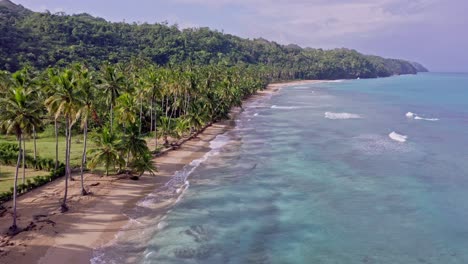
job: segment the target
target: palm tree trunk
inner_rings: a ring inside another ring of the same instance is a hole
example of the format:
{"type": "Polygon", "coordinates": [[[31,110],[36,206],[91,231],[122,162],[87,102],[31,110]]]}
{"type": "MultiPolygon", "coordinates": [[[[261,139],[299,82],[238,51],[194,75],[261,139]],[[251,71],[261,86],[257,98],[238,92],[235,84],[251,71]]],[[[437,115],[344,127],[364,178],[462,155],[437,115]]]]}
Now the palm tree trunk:
{"type": "Polygon", "coordinates": [[[154,129],[155,145],[155,152],[158,148],[158,143],[157,128],[157,114],[155,110],[155,114],[154,129]]]}
{"type": "Polygon", "coordinates": [[[84,168],[86,164],[86,158],[87,142],[88,124],[89,123],[85,122],[84,127],[84,142],[82,158],[81,169],[81,186],[82,190],[81,192],[83,196],[88,194],[84,187],[84,168]]]}
{"type": "Polygon", "coordinates": [[[74,179],[71,174],[71,168],[70,164],[71,154],[70,155],[71,151],[72,134],[71,119],[69,122],[70,126],[68,129],[68,153],[67,151],[68,159],[68,163],[69,177],[70,181],[74,181],[74,179]]]}
{"type": "Polygon", "coordinates": [[[112,132],[113,128],[113,103],[111,103],[110,106],[110,132],[112,132]]]}
{"type": "Polygon", "coordinates": [[[55,170],[59,169],[58,168],[59,163],[58,158],[58,129],[57,120],[55,117],[54,121],[55,131],[55,153],[56,151],[55,156],[55,170]]]}
{"type": "Polygon", "coordinates": [[[37,151],[36,138],[37,138],[35,126],[33,126],[33,135],[34,151],[34,167],[37,171],[37,151]]]}
{"type": "Polygon", "coordinates": [[[107,154],[105,167],[106,169],[106,177],[109,176],[109,172],[110,160],[108,155],[107,154]]]}
{"type": "Polygon", "coordinates": [[[142,119],[143,105],[142,98],[140,98],[140,110],[139,117],[140,121],[139,126],[139,133],[141,136],[142,128],[142,119]]]}
{"type": "Polygon", "coordinates": [[[154,101],[155,100],[151,99],[150,115],[150,132],[154,131],[153,130],[153,111],[154,101]]]}
{"type": "Polygon", "coordinates": [[[22,152],[22,136],[21,134],[18,138],[19,149],[16,167],[15,174],[14,184],[13,188],[13,222],[11,228],[10,226],[10,231],[14,233],[17,231],[17,190],[18,180],[19,168],[21,160],[22,152]]]}
{"type": "Polygon", "coordinates": [[[61,205],[61,212],[63,213],[67,211],[68,211],[68,206],[66,205],[68,190],[68,178],[70,173],[69,168],[69,155],[68,157],[69,142],[68,137],[69,139],[69,119],[67,116],[66,123],[66,127],[65,131],[66,135],[66,142],[65,161],[65,188],[63,201],[61,205]]]}
{"type": "Polygon", "coordinates": [[[25,151],[26,147],[25,146],[25,141],[23,137],[22,141],[23,145],[22,158],[22,168],[23,172],[22,179],[22,184],[25,184],[25,166],[26,168],[25,159],[25,151]]]}
{"type": "Polygon", "coordinates": [[[127,170],[128,166],[130,157],[130,151],[127,151],[127,154],[125,163],[125,167],[127,170]]]}

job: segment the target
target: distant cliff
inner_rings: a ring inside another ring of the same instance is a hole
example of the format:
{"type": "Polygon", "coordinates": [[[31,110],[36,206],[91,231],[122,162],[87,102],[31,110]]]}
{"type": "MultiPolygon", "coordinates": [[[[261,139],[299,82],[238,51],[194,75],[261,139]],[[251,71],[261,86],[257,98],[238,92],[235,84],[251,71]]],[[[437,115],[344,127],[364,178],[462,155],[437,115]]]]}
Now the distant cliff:
{"type": "Polygon", "coordinates": [[[52,65],[65,65],[78,60],[96,67],[106,61],[113,62],[127,61],[137,57],[152,61],[160,65],[189,63],[201,65],[216,64],[234,65],[239,63],[262,65],[274,68],[279,78],[298,79],[324,79],[385,77],[397,74],[414,74],[421,71],[428,71],[422,65],[408,61],[364,55],[354,50],[346,49],[325,50],[300,47],[296,45],[282,45],[263,39],[246,39],[205,28],[197,28],[180,30],[175,25],[159,24],[113,23],[86,14],[70,15],[33,12],[8,0],[0,0],[0,69],[14,71],[27,64],[42,69],[52,65]]]}

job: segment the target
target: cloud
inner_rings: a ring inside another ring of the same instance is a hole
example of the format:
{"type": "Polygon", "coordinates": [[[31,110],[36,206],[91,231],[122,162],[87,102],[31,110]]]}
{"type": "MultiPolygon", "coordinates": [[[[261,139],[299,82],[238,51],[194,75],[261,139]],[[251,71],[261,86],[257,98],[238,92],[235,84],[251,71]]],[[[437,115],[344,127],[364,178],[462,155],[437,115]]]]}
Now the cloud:
{"type": "Polygon", "coordinates": [[[305,34],[313,35],[315,42],[321,42],[349,35],[364,37],[387,28],[424,21],[426,16],[425,11],[438,0],[358,0],[354,1],[342,0],[261,0],[254,1],[241,0],[175,0],[180,3],[202,5],[211,8],[239,7],[248,11],[239,16],[237,23],[241,24],[246,31],[248,36],[262,36],[275,39],[283,43],[295,42],[301,44],[307,44],[310,40],[310,36],[304,38],[305,34]]]}

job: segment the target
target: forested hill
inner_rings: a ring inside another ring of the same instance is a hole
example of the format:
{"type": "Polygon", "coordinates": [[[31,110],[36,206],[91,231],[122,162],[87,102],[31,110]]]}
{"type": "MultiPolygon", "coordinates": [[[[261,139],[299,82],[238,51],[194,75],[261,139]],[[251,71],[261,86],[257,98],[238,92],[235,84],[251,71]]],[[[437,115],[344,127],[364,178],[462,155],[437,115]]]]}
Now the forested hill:
{"type": "Polygon", "coordinates": [[[14,72],[26,64],[41,69],[56,65],[61,66],[72,62],[81,61],[96,67],[107,61],[112,63],[128,61],[133,58],[137,57],[152,61],[160,65],[190,63],[198,65],[215,64],[233,65],[241,63],[263,65],[274,70],[280,79],[323,79],[383,77],[398,74],[414,74],[420,71],[427,71],[422,65],[402,60],[386,59],[380,57],[363,55],[354,50],[344,49],[325,50],[308,48],[304,49],[296,45],[282,45],[262,39],[249,40],[205,28],[187,29],[180,30],[177,26],[164,24],[142,24],[114,23],[86,14],[69,15],[33,12],[7,0],[0,0],[0,69],[14,72]]]}

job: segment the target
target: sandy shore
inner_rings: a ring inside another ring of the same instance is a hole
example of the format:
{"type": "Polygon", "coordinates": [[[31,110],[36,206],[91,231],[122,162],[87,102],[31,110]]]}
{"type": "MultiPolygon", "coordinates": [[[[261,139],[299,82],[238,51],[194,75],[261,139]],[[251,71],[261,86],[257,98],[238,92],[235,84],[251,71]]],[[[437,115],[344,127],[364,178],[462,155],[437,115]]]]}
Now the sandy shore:
{"type": "MultiPolygon", "coordinates": [[[[18,226],[29,229],[13,237],[0,235],[0,263],[27,263],[60,264],[89,263],[94,249],[107,243],[113,239],[115,235],[129,220],[123,212],[135,206],[138,201],[166,183],[175,172],[181,169],[192,161],[201,158],[210,150],[209,142],[233,127],[234,123],[232,119],[213,124],[196,137],[184,143],[179,149],[168,152],[161,156],[154,159],[159,169],[157,176],[144,175],[139,181],[135,181],[113,177],[101,177],[87,173],[85,180],[85,184],[92,195],[83,197],[79,195],[80,185],[79,181],[72,181],[69,188],[69,201],[70,211],[64,214],[59,213],[59,200],[63,195],[63,180],[58,180],[24,195],[18,199],[18,226]]],[[[270,84],[266,89],[248,99],[250,101],[267,94],[273,94],[283,87],[294,85],[316,83],[322,81],[298,81],[294,82],[270,84]]],[[[11,224],[11,213],[9,211],[0,216],[0,232],[5,233],[11,224]]],[[[231,115],[235,116],[241,109],[234,109],[231,115]]],[[[12,203],[6,203],[4,207],[9,207],[12,203]]]]}

